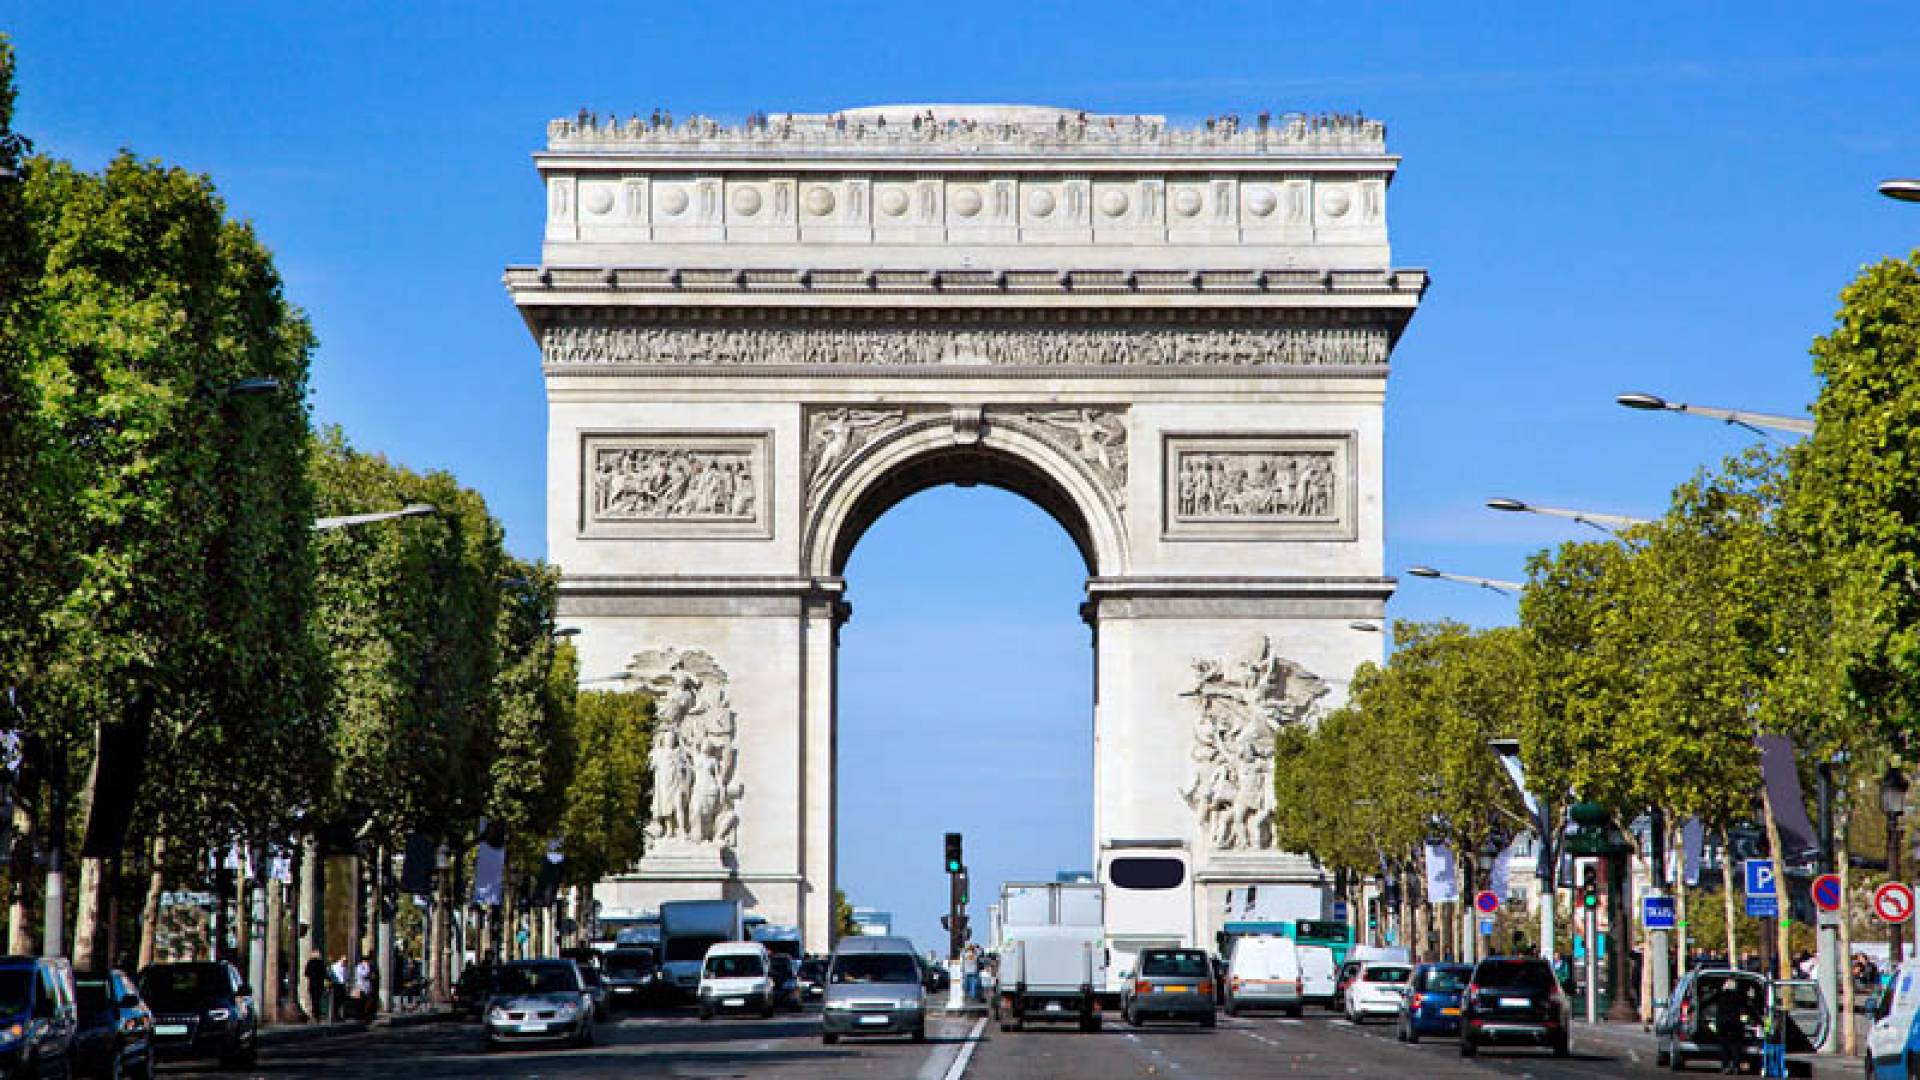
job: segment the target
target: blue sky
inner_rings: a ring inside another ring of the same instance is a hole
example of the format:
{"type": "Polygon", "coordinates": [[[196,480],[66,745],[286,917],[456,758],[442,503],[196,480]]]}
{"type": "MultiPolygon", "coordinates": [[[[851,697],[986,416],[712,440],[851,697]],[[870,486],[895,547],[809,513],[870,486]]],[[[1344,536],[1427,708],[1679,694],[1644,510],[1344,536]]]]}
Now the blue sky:
{"type": "MultiPolygon", "coordinates": [[[[1389,204],[1398,265],[1429,267],[1436,282],[1396,355],[1388,406],[1388,569],[1420,562],[1487,576],[1518,576],[1529,551],[1577,535],[1576,526],[1483,511],[1487,495],[1653,515],[1676,480],[1749,442],[1744,433],[1705,422],[1625,412],[1610,402],[1623,389],[1791,413],[1814,395],[1805,344],[1830,322],[1839,287],[1864,262],[1920,246],[1920,210],[1873,194],[1882,177],[1920,174],[1920,120],[1910,90],[1920,54],[1912,4],[1691,4],[1672,14],[1650,5],[1432,4],[684,4],[103,4],[23,0],[0,16],[21,52],[21,126],[45,150],[95,167],[121,146],[211,173],[236,214],[254,220],[319,332],[314,414],[412,466],[448,468],[487,495],[519,553],[543,553],[543,401],[535,351],[498,282],[504,264],[536,260],[543,202],[530,161],[548,118],[578,109],[740,115],[894,101],[1022,101],[1193,118],[1226,111],[1356,109],[1388,121],[1390,148],[1405,158],[1389,204]]],[[[1090,798],[1087,634],[1076,615],[1081,567],[1058,526],[1011,495],[949,488],[905,502],[863,539],[849,570],[856,615],[844,638],[842,878],[855,901],[892,909],[923,944],[937,937],[939,832],[965,828],[978,884],[1086,864],[1090,798]],[[1032,749],[1034,771],[1008,778],[1003,750],[1032,749]]],[[[1511,602],[1457,586],[1408,580],[1391,606],[1395,617],[1510,621],[1511,602]]]]}

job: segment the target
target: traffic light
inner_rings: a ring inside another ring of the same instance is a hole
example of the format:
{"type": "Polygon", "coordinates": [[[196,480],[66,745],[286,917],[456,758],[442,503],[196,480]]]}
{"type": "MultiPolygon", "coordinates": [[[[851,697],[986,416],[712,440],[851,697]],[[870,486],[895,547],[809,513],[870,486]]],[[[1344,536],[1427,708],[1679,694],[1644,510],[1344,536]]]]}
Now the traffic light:
{"type": "Polygon", "coordinates": [[[1367,901],[1367,929],[1376,930],[1379,925],[1379,903],[1377,899],[1369,897],[1367,901]]]}
{"type": "Polygon", "coordinates": [[[959,890],[958,901],[963,908],[968,904],[970,899],[969,876],[963,868],[959,876],[959,890]]]}
{"type": "Polygon", "coordinates": [[[1582,888],[1581,903],[1584,910],[1596,910],[1599,905],[1599,897],[1596,877],[1593,865],[1589,864],[1582,869],[1582,888]]]}
{"type": "Polygon", "coordinates": [[[945,833],[945,858],[946,872],[950,874],[958,874],[963,871],[964,865],[962,846],[962,834],[955,832],[945,833]]]}

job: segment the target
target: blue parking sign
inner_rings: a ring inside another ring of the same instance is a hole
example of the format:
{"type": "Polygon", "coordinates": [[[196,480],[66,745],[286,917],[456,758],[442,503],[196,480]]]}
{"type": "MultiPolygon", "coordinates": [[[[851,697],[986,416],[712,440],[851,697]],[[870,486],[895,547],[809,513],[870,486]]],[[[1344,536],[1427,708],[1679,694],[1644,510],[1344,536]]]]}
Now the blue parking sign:
{"type": "Polygon", "coordinates": [[[1643,922],[1646,930],[1673,930],[1676,924],[1675,901],[1671,897],[1647,896],[1643,898],[1643,922]]]}
{"type": "Polygon", "coordinates": [[[1744,862],[1745,892],[1749,897],[1773,897],[1777,895],[1772,861],[1768,859],[1751,859],[1744,862]]]}

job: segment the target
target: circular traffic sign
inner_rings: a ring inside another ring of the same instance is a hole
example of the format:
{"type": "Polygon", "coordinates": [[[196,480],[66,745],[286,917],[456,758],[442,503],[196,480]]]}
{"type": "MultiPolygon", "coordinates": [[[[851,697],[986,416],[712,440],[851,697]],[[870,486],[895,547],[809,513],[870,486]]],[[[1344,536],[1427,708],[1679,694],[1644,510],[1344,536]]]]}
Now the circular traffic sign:
{"type": "Polygon", "coordinates": [[[1890,882],[1877,887],[1873,897],[1873,905],[1876,915],[1883,921],[1894,924],[1902,924],[1912,918],[1914,910],[1914,898],[1912,889],[1904,883],[1890,882]]]}
{"type": "Polygon", "coordinates": [[[1830,912],[1839,911],[1842,901],[1842,893],[1840,880],[1837,874],[1828,873],[1820,875],[1814,879],[1811,885],[1811,896],[1814,904],[1821,911],[1830,912]]]}
{"type": "Polygon", "coordinates": [[[1474,905],[1477,911],[1484,915],[1492,915],[1498,912],[1500,903],[1499,898],[1491,891],[1484,890],[1477,893],[1474,899],[1474,905]]]}

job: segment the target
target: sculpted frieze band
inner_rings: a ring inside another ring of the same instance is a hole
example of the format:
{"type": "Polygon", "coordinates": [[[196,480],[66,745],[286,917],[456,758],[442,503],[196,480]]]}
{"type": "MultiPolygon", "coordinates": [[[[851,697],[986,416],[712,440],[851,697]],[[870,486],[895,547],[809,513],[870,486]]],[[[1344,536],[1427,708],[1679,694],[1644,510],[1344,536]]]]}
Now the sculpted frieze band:
{"type": "Polygon", "coordinates": [[[1245,453],[1181,453],[1177,467],[1179,480],[1178,513],[1182,519],[1201,521],[1324,520],[1335,516],[1336,457],[1331,450],[1298,452],[1260,451],[1245,453]]]}
{"type": "Polygon", "coordinates": [[[923,366],[1242,366],[1374,366],[1387,364],[1391,336],[1385,327],[1196,328],[919,329],[608,326],[554,326],[542,333],[543,358],[548,366],[923,366]]]}
{"type": "Polygon", "coordinates": [[[612,431],[583,433],[581,452],[580,526],[583,537],[763,538],[771,534],[771,439],[763,432],[612,431]]]}

